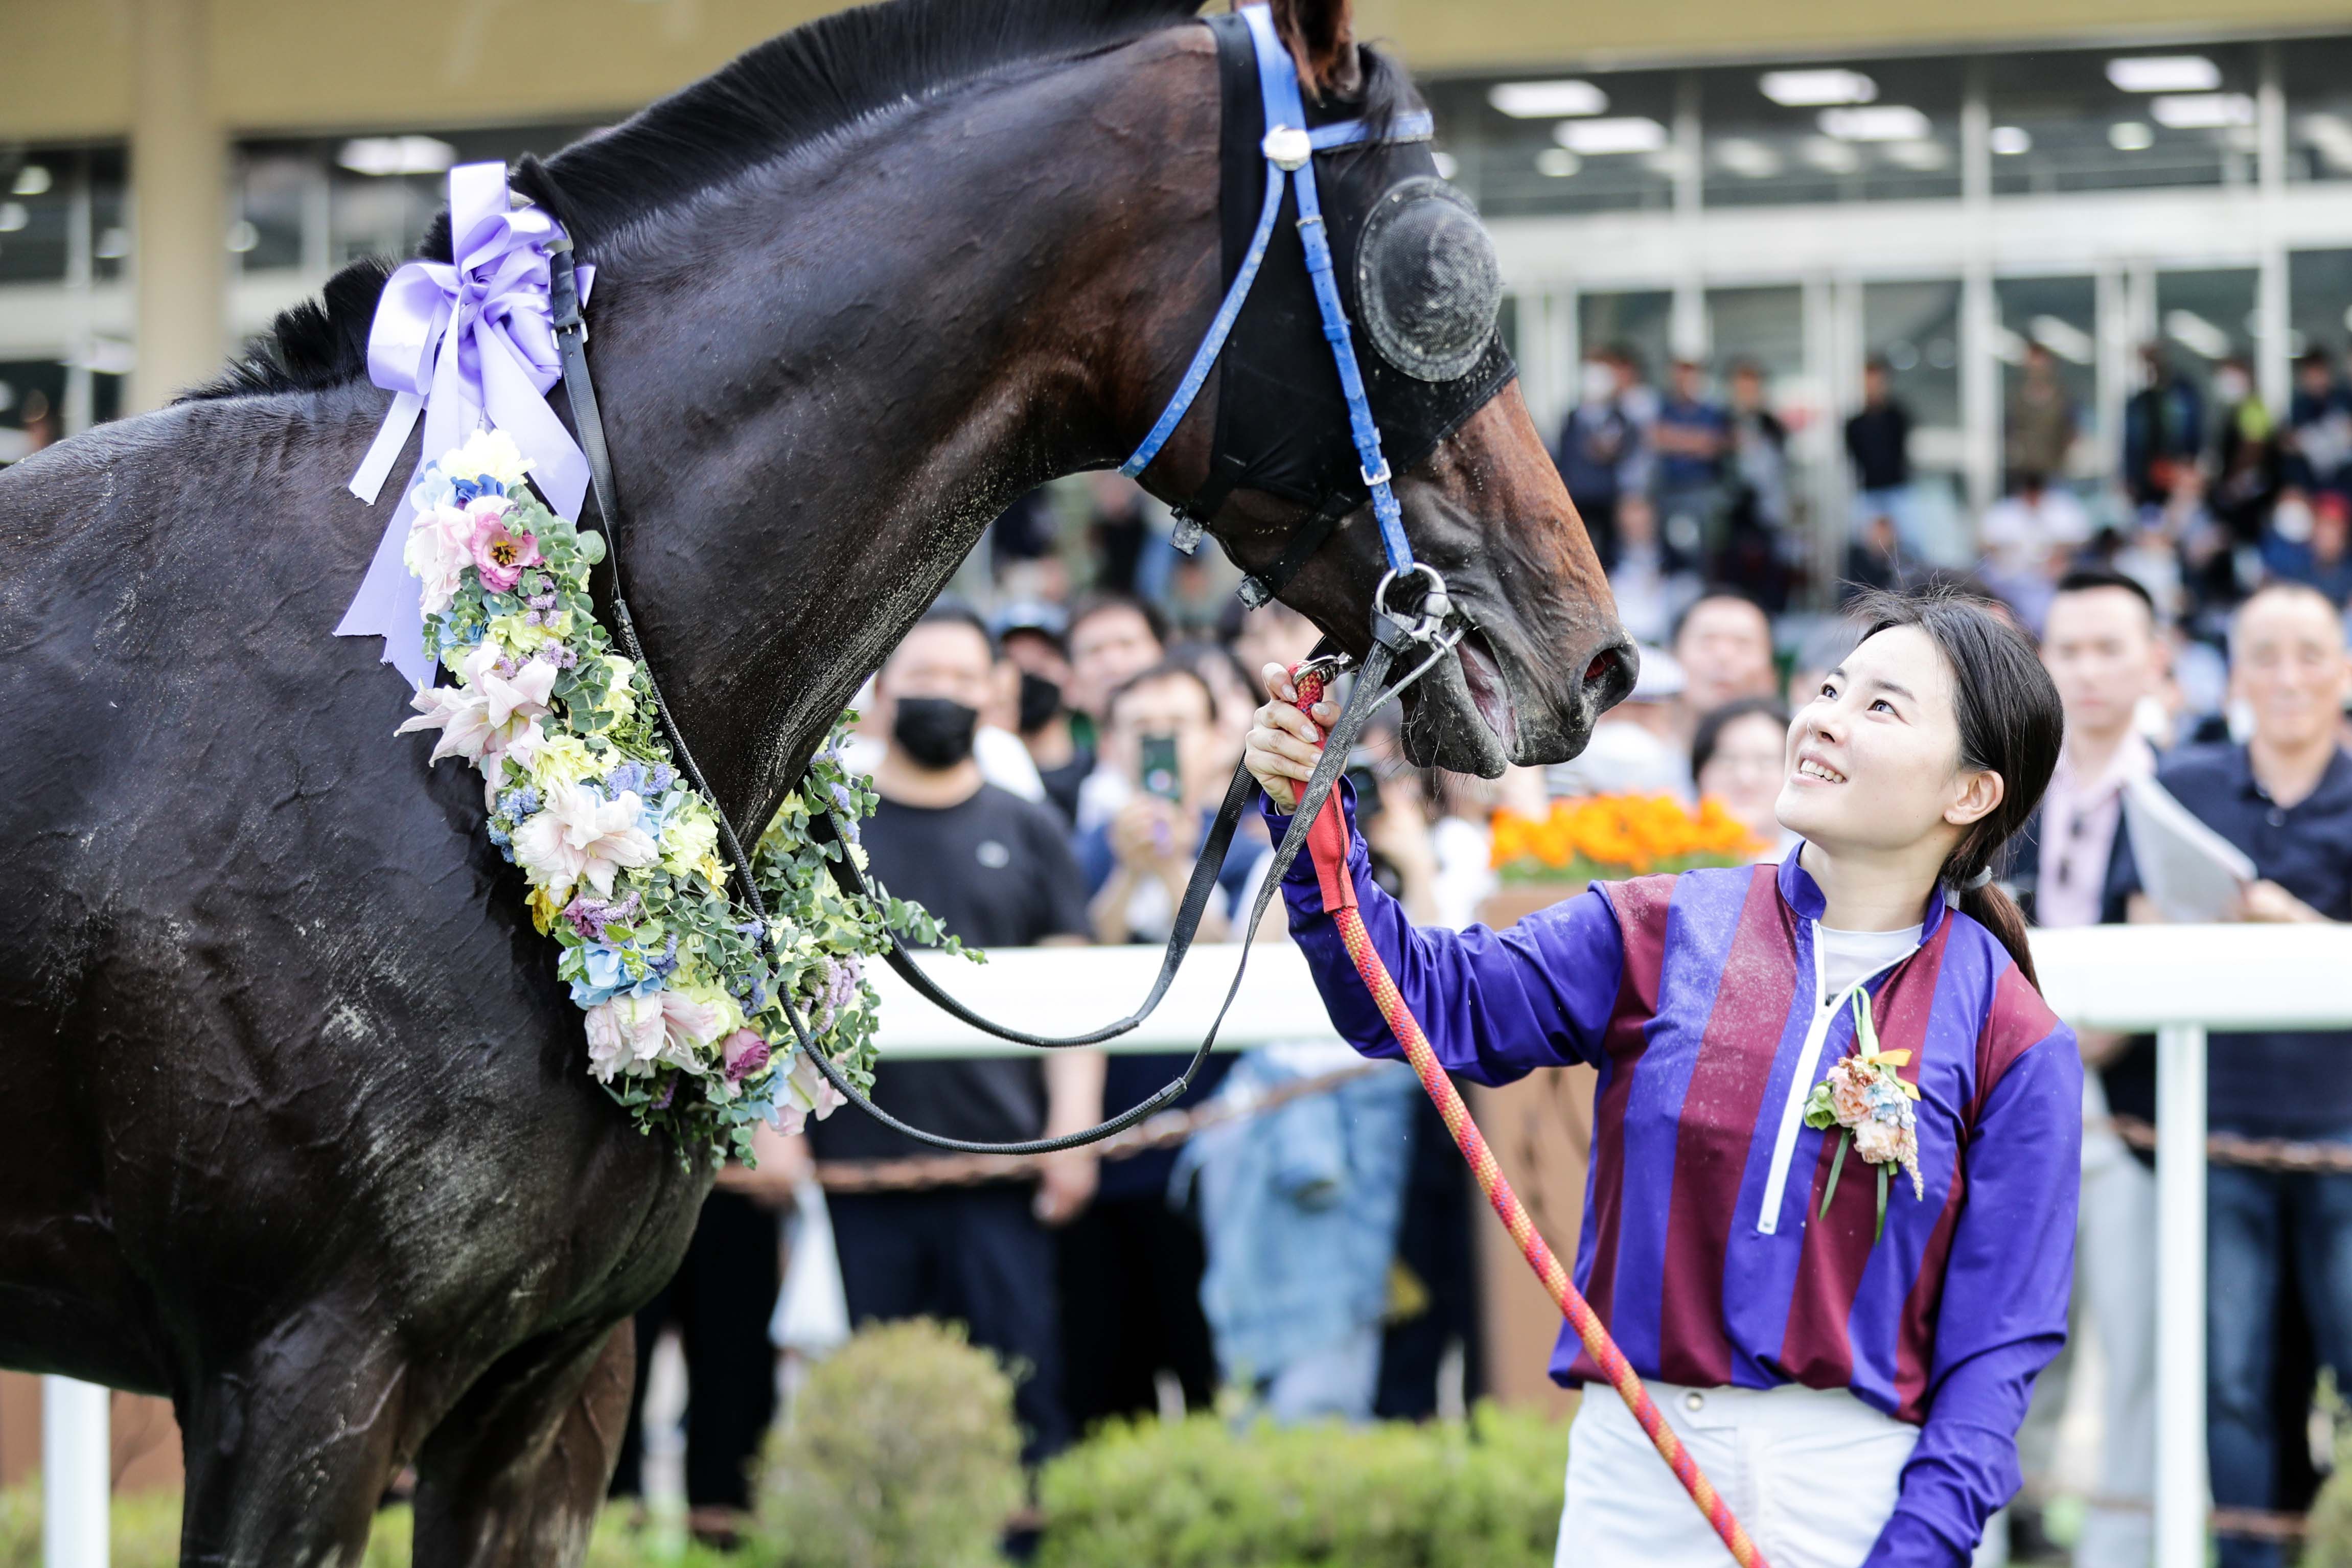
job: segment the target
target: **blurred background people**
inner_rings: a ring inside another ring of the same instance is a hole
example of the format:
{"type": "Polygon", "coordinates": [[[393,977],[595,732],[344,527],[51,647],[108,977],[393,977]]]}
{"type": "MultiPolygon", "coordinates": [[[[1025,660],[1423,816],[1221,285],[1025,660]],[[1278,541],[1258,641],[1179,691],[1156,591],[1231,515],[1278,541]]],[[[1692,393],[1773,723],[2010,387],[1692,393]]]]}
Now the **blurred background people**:
{"type": "Polygon", "coordinates": [[[1638,390],[1638,372],[1630,354],[1617,348],[1597,350],[1583,361],[1579,400],[1564,420],[1553,453],[1554,462],[1605,570],[1613,564],[1617,556],[1619,503],[1626,494],[1646,493],[1650,474],[1650,458],[1638,390]]]}
{"type": "Polygon", "coordinates": [[[1685,682],[1678,704],[1682,733],[1687,739],[1704,715],[1741,698],[1775,695],[1779,689],[1771,620],[1754,601],[1735,591],[1717,589],[1703,595],[1685,609],[1674,631],[1672,651],[1685,682]]]}
{"type": "Polygon", "coordinates": [[[1858,533],[1878,518],[1889,519],[1907,552],[1920,552],[1913,531],[1909,442],[1914,422],[1909,408],[1894,395],[1891,367],[1884,357],[1874,356],[1864,365],[1864,405],[1844,425],[1844,447],[1853,465],[1855,491],[1853,524],[1858,533]]]}
{"type": "Polygon", "coordinates": [[[2141,508],[2163,505],[2172,493],[2179,468],[2195,467],[2204,447],[2204,403],[2196,386],[2179,374],[2163,343],[2150,342],[2140,349],[2143,385],[2126,400],[2124,416],[2124,481],[2132,503],[2141,508]]]}
{"type": "MultiPolygon", "coordinates": [[[[1215,1394],[1217,1364],[1198,1291],[1205,1258],[1196,1217],[1171,1196],[1177,1152],[1162,1149],[1108,1165],[1091,1209],[1061,1238],[1060,1268],[1071,1415],[1082,1430],[1105,1417],[1205,1407],[1215,1394]]],[[[1104,822],[1080,835],[1077,852],[1091,890],[1090,921],[1097,940],[1111,943],[1165,940],[1239,749],[1222,727],[1212,686],[1195,668],[1169,659],[1137,672],[1108,694],[1103,710],[1102,766],[1118,777],[1126,799],[1104,822]]],[[[1181,1072],[1190,1054],[1116,1053],[1109,1059],[1102,1097],[1107,1115],[1140,1103],[1181,1072]]],[[[1198,934],[1202,942],[1223,942],[1255,857],[1245,850],[1229,856],[1198,934]]],[[[1195,1106],[1214,1091],[1233,1059],[1213,1057],[1175,1108],[1195,1106]]]]}
{"type": "Polygon", "coordinates": [[[2007,400],[2003,458],[2010,487],[2016,488],[2027,474],[2063,480],[2078,431],[2078,415],[2073,400],[2059,379],[2056,356],[2040,341],[2027,342],[2021,372],[2007,400]]]}
{"type": "Polygon", "coordinates": [[[1755,696],[1738,700],[1714,710],[1700,719],[1692,742],[1691,763],[1696,791],[1701,799],[1713,798],[1754,835],[1763,848],[1758,858],[1780,860],[1793,845],[1795,837],[1780,826],[1773,809],[1785,779],[1790,712],[1775,696],[1755,696]]]}
{"type": "MultiPolygon", "coordinates": [[[[2153,775],[2158,758],[2146,733],[2166,660],[2154,602],[2141,583],[2120,574],[2088,569],[2061,578],[2049,607],[2041,654],[2062,700],[2066,723],[2061,759],[2037,813],[2013,842],[2009,879],[2035,925],[2063,928],[2124,921],[2131,861],[2121,794],[2132,780],[2153,775]]],[[[2091,1327],[2100,1346],[2102,1433],[2097,1486],[2075,1546],[2076,1568],[2145,1568],[2151,1551],[2155,1374],[2155,1191],[2152,1158],[2123,1142],[2112,1119],[2119,1114],[2154,1123],[2153,1040],[2085,1028],[2076,1032],[2085,1067],[2083,1179],[2078,1239],[2075,1323],[2091,1327]]],[[[2046,1481],[2057,1421],[2072,1375],[2063,1373],[2037,1393],[2021,1455],[2046,1481]]],[[[2020,1509],[2020,1530],[2038,1528],[2039,1511],[2020,1509]]],[[[2064,1362],[2079,1365],[2079,1351],[2071,1345],[2064,1362]]]]}
{"type": "MultiPolygon", "coordinates": [[[[1057,813],[986,783],[971,753],[979,710],[996,685],[994,649],[985,625],[971,612],[948,606],[926,614],[883,665],[875,689],[892,740],[873,773],[881,804],[861,833],[873,877],[889,894],[919,901],[950,934],[982,948],[1083,942],[1088,931],[1083,882],[1057,813]]],[[[925,1316],[967,1323],[973,1342],[1026,1367],[1015,1394],[1028,1459],[1050,1457],[1075,1436],[1066,1395],[1054,1227],[1068,1224],[1092,1199],[1098,1177],[1093,1154],[1082,1149],[1040,1159],[1035,1180],[834,1195],[829,1208],[851,1322],[925,1316]]],[[[908,1123],[951,1137],[998,1142],[1055,1136],[1091,1125],[1102,1117],[1103,1058],[1084,1050],[1012,1057],[878,1064],[871,1098],[908,1123]]],[[[817,1160],[876,1162],[919,1157],[932,1151],[854,1111],[810,1122],[807,1138],[817,1160]]]]}
{"type": "MultiPolygon", "coordinates": [[[[2252,725],[2245,742],[2184,748],[2158,768],[2164,789],[2253,861],[2257,879],[2240,896],[2237,919],[2277,922],[2352,921],[2352,757],[2340,742],[2341,717],[2352,687],[2344,622],[2334,605],[2308,586],[2281,583],[2260,589],[2237,609],[2231,629],[2231,686],[2252,725]]],[[[2291,1440],[2310,1404],[2309,1384],[2279,1388],[2280,1319],[2307,1336],[2320,1362],[2340,1368],[2352,1364],[2352,1270],[2337,1265],[2352,1256],[2352,1175],[2216,1164],[2208,1172],[2208,1455],[2216,1507],[2263,1510],[2298,1507],[2305,1499],[2281,1495],[2291,1440]]],[[[2246,1137],[2352,1144],[2352,1030],[2212,1035],[2208,1124],[2246,1137]]],[[[2277,1540],[2223,1534],[2218,1550],[2225,1568],[2273,1568],[2285,1560],[2277,1540]]],[[[2135,916],[2152,913],[2143,897],[2135,916]]]]}
{"type": "Polygon", "coordinates": [[[1003,661],[1017,674],[1014,702],[1017,732],[1037,773],[1044,794],[1069,824],[1075,825],[1079,790],[1097,762],[1093,745],[1077,737],[1076,718],[1066,700],[1072,674],[1062,628],[1066,619],[1057,605],[1047,603],[1017,605],[998,615],[996,625],[1003,661]]]}

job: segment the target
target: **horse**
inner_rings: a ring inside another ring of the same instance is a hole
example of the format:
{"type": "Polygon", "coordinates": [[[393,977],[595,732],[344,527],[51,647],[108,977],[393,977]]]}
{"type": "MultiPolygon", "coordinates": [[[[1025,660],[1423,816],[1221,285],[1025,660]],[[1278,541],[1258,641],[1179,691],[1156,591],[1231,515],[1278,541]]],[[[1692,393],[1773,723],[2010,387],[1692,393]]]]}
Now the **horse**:
{"type": "MultiPolygon", "coordinates": [[[[0,705],[16,717],[0,769],[0,826],[16,893],[1,904],[0,1363],[170,1396],[184,1436],[184,1564],[238,1568],[356,1562],[389,1479],[414,1466],[416,1561],[476,1568],[580,1562],[622,1436],[634,1357],[628,1320],[681,1258],[713,1168],[640,1133],[583,1071],[582,1024],[525,914],[522,880],[485,839],[478,784],[426,761],[430,736],[393,737],[410,695],[367,643],[329,636],[397,498],[365,506],[343,488],[389,402],[365,375],[365,335],[385,266],[348,268],[228,375],[162,410],[94,429],[0,473],[0,705]]],[[[1214,46],[1192,0],[891,0],[804,25],[551,160],[549,196],[597,274],[589,316],[638,629],[721,809],[747,838],[770,816],[853,691],[1009,502],[1051,477],[1118,464],[1166,402],[1221,297],[1220,99],[1214,46]]],[[[1409,699],[1407,744],[1416,759],[1483,773],[1570,756],[1633,673],[1602,573],[1512,381],[1508,380],[1395,482],[1409,535],[1477,626],[1409,699]]],[[[1401,69],[1355,39],[1345,0],[1281,0],[1276,20],[1312,98],[1412,97],[1401,69]]],[[[1288,581],[1282,596],[1359,652],[1382,556],[1359,511],[1288,581]]],[[[1244,486],[1205,521],[1236,560],[1270,563],[1304,509],[1244,486]]],[[[1216,419],[1213,384],[1142,478],[1165,499],[1200,490],[1216,419]]]]}

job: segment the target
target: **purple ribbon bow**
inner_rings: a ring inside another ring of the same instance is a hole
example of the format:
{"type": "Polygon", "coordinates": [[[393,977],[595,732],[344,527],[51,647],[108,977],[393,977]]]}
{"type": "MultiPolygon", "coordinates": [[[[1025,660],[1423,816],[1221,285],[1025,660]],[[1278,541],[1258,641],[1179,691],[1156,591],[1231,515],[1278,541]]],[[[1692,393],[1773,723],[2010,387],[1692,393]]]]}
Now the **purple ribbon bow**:
{"type": "MultiPolygon", "coordinates": [[[[513,207],[503,163],[479,163],[453,167],[448,174],[453,263],[411,260],[387,279],[372,325],[368,353],[370,380],[395,395],[369,451],[348,484],[352,494],[373,505],[421,414],[425,425],[417,471],[486,426],[505,430],[533,466],[530,479],[553,510],[575,521],[589,480],[586,458],[544,399],[562,372],[551,320],[548,246],[563,233],[551,216],[534,206],[513,207]]],[[[366,575],[334,635],[383,637],[383,659],[419,687],[431,683],[435,666],[422,646],[422,585],[404,565],[404,553],[414,510],[405,493],[394,508],[366,575]]],[[[579,267],[580,294],[586,297],[593,268],[579,267]]]]}

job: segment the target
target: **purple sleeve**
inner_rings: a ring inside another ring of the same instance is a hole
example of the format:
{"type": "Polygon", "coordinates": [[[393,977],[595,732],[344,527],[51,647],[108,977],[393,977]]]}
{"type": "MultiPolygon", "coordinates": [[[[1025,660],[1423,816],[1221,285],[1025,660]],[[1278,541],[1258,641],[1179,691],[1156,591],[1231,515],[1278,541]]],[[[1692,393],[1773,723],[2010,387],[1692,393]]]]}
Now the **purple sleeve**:
{"type": "MultiPolygon", "coordinates": [[[[1372,880],[1365,841],[1355,829],[1353,795],[1343,780],[1341,798],[1349,826],[1348,869],[1370,940],[1444,1066],[1485,1084],[1508,1083],[1538,1068],[1595,1060],[1620,988],[1624,950],[1616,918],[1606,899],[1595,890],[1528,917],[1504,933],[1477,925],[1463,931],[1414,928],[1401,906],[1372,880]]],[[[1304,952],[1335,1027],[1360,1053],[1401,1058],[1403,1049],[1384,1022],[1324,907],[1314,868],[1303,851],[1282,885],[1292,934],[1304,952]]],[[[1263,806],[1277,842],[1290,820],[1263,806]]]]}
{"type": "Polygon", "coordinates": [[[1966,1567],[1988,1519],[2014,1495],[2022,1480],[2014,1440],[2025,1416],[2034,1378],[2065,1342],[2072,1279],[2080,1166],[2082,1068],[2072,1031],[2063,1026],[2017,1058],[1995,1085],[1978,1118],[1966,1157],[1968,1189],[1946,1262],[1924,1431],[1903,1473],[1896,1507],[1864,1568],[1966,1567]]]}

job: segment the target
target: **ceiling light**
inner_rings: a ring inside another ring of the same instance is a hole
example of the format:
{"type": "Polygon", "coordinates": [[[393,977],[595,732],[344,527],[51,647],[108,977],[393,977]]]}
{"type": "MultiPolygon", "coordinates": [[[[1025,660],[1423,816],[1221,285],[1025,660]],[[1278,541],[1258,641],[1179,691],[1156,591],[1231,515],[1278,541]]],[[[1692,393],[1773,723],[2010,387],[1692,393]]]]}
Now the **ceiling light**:
{"type": "Polygon", "coordinates": [[[232,252],[242,255],[252,251],[259,245],[258,230],[250,221],[241,220],[231,226],[226,240],[227,248],[232,252]]]}
{"type": "Polygon", "coordinates": [[[2147,93],[2210,91],[2221,86],[2221,73],[2211,59],[2200,56],[2120,57],[2107,60],[2105,73],[2113,86],[2123,91],[2147,93]]]}
{"type": "Polygon", "coordinates": [[[2206,359],[2218,361],[2230,356],[2233,347],[2230,336],[2223,329],[2192,311],[2175,309],[2165,315],[2163,324],[2166,334],[2206,359]]]}
{"type": "Polygon", "coordinates": [[[29,163],[18,170],[13,184],[11,194],[20,196],[37,196],[47,193],[52,187],[52,174],[45,165],[29,163]]]}
{"type": "Polygon", "coordinates": [[[1808,137],[1801,145],[1801,153],[1809,163],[1827,173],[1837,174],[1848,174],[1857,172],[1860,166],[1860,155],[1852,145],[1828,137],[1808,137]]]}
{"type": "Polygon", "coordinates": [[[1585,156],[1655,152],[1666,146],[1670,138],[1664,123],[1645,116],[1565,121],[1554,127],[1554,139],[1571,153],[1585,156]]]}
{"type": "Polygon", "coordinates": [[[1875,82],[1868,75],[1846,69],[1825,68],[1769,71],[1760,76],[1759,89],[1771,101],[1788,107],[1813,107],[1842,104],[1860,104],[1873,102],[1879,93],[1875,82]]]}
{"type": "Polygon", "coordinates": [[[383,176],[444,174],[457,160],[457,150],[446,142],[421,134],[394,137],[364,137],[345,142],[337,159],[341,167],[362,175],[383,176]]]}
{"type": "Polygon", "coordinates": [[[2011,156],[2023,154],[2032,148],[2032,138],[2027,131],[2021,127],[2002,125],[1991,128],[1988,140],[1989,151],[1997,155],[2011,156]]]}
{"type": "Polygon", "coordinates": [[[1830,137],[1847,142],[1886,142],[1921,140],[1930,136],[1931,127],[1927,117],[1916,108],[1903,105],[1878,105],[1864,107],[1824,110],[1818,118],[1819,128],[1830,137]]]}
{"type": "Polygon", "coordinates": [[[1890,162],[1916,172],[1934,172],[1948,166],[1949,155],[1943,144],[1933,141],[1916,140],[1889,142],[1884,145],[1884,156],[1890,162]]]}
{"type": "Polygon", "coordinates": [[[96,258],[103,260],[116,260],[127,258],[131,251],[128,231],[122,227],[108,227],[100,233],[93,252],[96,258]]]}
{"type": "Polygon", "coordinates": [[[1716,161],[1731,173],[1750,179],[1769,178],[1781,173],[1782,160],[1773,150],[1761,142],[1748,138],[1727,137],[1714,142],[1713,148],[1716,161]]]}
{"type": "Polygon", "coordinates": [[[2115,123],[2109,127],[2107,136],[2110,145],[2117,151],[2135,152],[2146,150],[2153,144],[2154,137],[2151,129],[2143,122],[2127,121],[2115,123]]]}
{"type": "Polygon", "coordinates": [[[1567,79],[1497,83],[1487,91],[1488,103],[1498,111],[1512,118],[1535,119],[1590,116],[1604,113],[1610,102],[1605,92],[1589,80],[1567,79]]]}
{"type": "Polygon", "coordinates": [[[1442,151],[1436,151],[1432,154],[1437,173],[1442,179],[1451,180],[1457,174],[1459,166],[1457,161],[1451,153],[1442,151]]]}
{"type": "Polygon", "coordinates": [[[2300,123],[2303,139],[2319,153],[2322,160],[2339,172],[2352,172],[2352,123],[2333,113],[2315,113],[2305,117],[2300,123]]]}
{"type": "Polygon", "coordinates": [[[2091,365],[2095,360],[2095,341],[2090,333],[2054,315],[2043,314],[2033,317],[2027,325],[2031,337],[2058,357],[2079,365],[2091,365]]]}
{"type": "Polygon", "coordinates": [[[20,202],[0,202],[0,233],[13,233],[20,231],[26,227],[29,222],[29,210],[20,202]]]}
{"type": "Polygon", "coordinates": [[[1538,173],[1548,177],[1563,178],[1574,175],[1581,168],[1581,162],[1576,154],[1561,148],[1544,149],[1536,155],[1534,162],[1538,173]]]}
{"type": "Polygon", "coordinates": [[[2151,117],[2159,124],[2173,129],[2210,129],[2253,125],[2257,114],[2253,100],[2245,94],[2203,93],[2158,96],[2150,105],[2151,117]]]}

